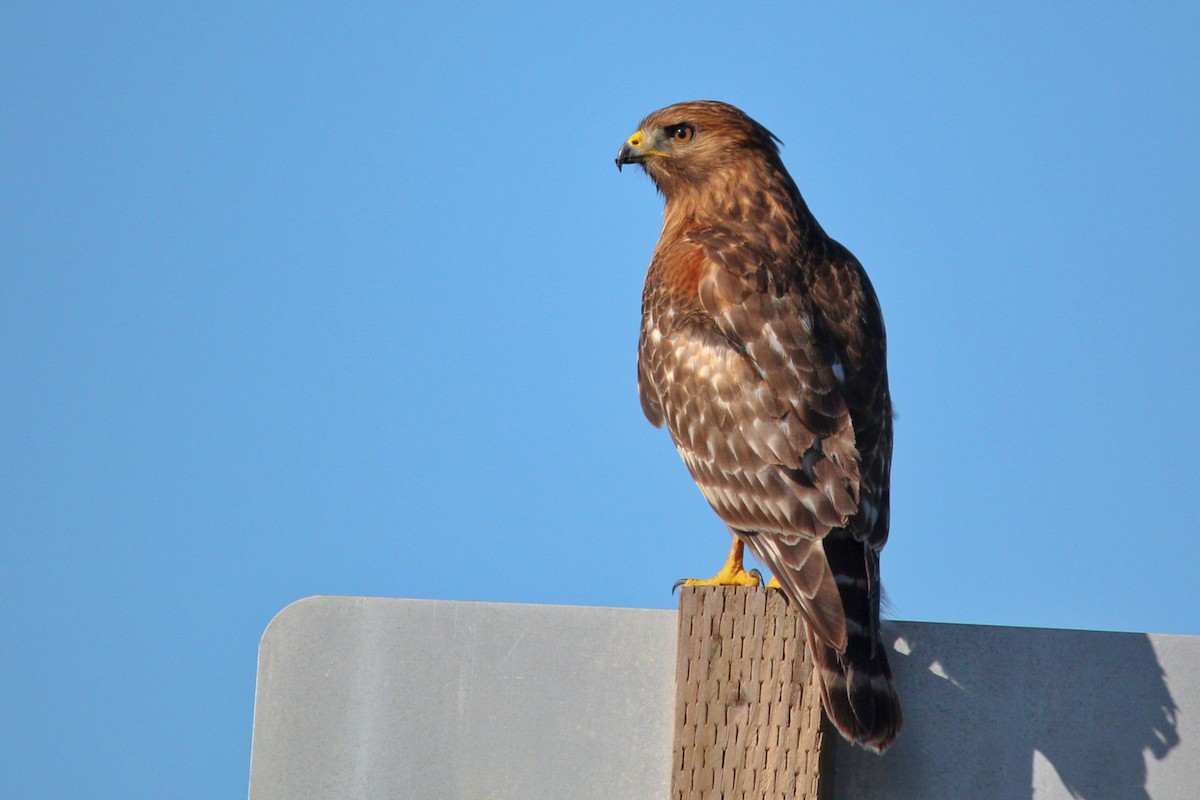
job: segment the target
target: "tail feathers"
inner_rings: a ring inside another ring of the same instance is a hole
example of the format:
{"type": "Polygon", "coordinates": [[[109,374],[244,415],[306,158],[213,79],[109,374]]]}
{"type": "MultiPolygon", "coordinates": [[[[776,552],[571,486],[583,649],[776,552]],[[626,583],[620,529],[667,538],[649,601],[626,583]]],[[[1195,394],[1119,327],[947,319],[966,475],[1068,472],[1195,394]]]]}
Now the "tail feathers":
{"type": "Polygon", "coordinates": [[[868,640],[865,631],[851,633],[846,652],[841,653],[817,640],[811,627],[806,626],[808,642],[818,667],[823,705],[833,724],[845,738],[875,752],[882,753],[893,741],[903,726],[902,712],[883,643],[877,638],[868,640]]]}

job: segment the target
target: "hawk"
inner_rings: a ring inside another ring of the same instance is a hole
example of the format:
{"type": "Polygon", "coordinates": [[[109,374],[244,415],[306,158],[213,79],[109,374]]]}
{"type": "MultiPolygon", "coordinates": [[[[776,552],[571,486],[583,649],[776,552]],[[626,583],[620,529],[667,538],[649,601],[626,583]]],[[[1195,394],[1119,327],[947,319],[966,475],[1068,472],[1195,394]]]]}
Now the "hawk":
{"type": "Polygon", "coordinates": [[[742,111],[719,101],[678,103],[648,115],[620,148],[616,164],[640,164],[665,199],[663,228],[646,275],[636,377],[643,411],[654,427],[664,425],[701,492],[734,535],[727,563],[713,579],[685,581],[691,585],[758,585],[758,576],[742,568],[744,546],[771,570],[773,581],[803,618],[810,651],[817,663],[824,709],[844,737],[881,753],[902,729],[902,714],[880,632],[880,555],[889,530],[889,483],[893,417],[887,379],[885,333],[879,302],[864,270],[852,254],[822,230],[781,161],[777,137],[742,111]]]}

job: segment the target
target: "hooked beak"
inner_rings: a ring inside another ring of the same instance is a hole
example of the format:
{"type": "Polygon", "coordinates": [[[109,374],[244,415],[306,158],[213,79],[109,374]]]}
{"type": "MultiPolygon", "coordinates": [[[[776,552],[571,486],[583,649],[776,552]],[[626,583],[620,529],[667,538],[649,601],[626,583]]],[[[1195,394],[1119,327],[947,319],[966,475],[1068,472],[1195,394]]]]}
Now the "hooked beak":
{"type": "Polygon", "coordinates": [[[660,149],[655,149],[657,140],[654,136],[648,136],[643,130],[638,130],[628,138],[619,151],[615,162],[620,172],[622,165],[630,163],[643,164],[650,156],[659,156],[666,157],[670,154],[660,149]]]}
{"type": "Polygon", "coordinates": [[[640,163],[644,160],[642,154],[633,146],[627,140],[621,147],[615,160],[616,165],[619,171],[621,171],[623,164],[640,163]]]}

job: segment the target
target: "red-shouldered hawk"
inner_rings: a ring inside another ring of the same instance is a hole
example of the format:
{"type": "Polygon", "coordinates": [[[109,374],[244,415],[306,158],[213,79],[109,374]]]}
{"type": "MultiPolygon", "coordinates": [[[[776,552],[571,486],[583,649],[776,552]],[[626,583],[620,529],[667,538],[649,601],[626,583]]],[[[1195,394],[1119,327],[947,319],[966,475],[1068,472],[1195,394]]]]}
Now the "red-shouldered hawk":
{"type": "Polygon", "coordinates": [[[665,197],[663,229],[646,277],[638,362],[638,385],[643,411],[656,428],[664,424],[703,495],[735,535],[729,560],[716,578],[693,583],[758,584],[742,567],[743,544],[767,566],[805,623],[809,645],[818,665],[825,711],[845,738],[882,752],[902,729],[902,714],[879,629],[880,552],[888,537],[892,412],[886,371],[884,326],[878,301],[866,273],[852,254],[822,231],[781,161],[775,136],[743,112],[722,102],[701,101],[676,104],[648,115],[620,149],[616,164],[639,163],[665,197]]]}

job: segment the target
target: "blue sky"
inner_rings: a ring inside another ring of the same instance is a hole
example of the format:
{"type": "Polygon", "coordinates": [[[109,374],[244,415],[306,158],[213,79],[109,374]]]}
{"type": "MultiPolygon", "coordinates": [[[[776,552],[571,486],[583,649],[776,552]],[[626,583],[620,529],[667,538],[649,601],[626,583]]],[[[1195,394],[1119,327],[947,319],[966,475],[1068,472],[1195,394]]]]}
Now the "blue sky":
{"type": "Polygon", "coordinates": [[[1200,634],[1197,397],[1200,393],[1200,188],[1200,14],[1194,4],[830,4],[636,4],[265,6],[213,4],[9,4],[0,14],[0,404],[0,659],[3,781],[15,797],[213,797],[246,792],[258,636],[278,609],[309,594],[336,594],[669,608],[676,578],[713,572],[727,540],[663,433],[642,419],[633,382],[641,282],[659,228],[660,201],[645,176],[613,169],[615,150],[647,112],[682,99],[715,98],[738,104],[784,140],[784,159],[821,223],[868,267],[886,313],[897,424],[891,538],[882,563],[895,617],[919,620],[1200,634]]]}

